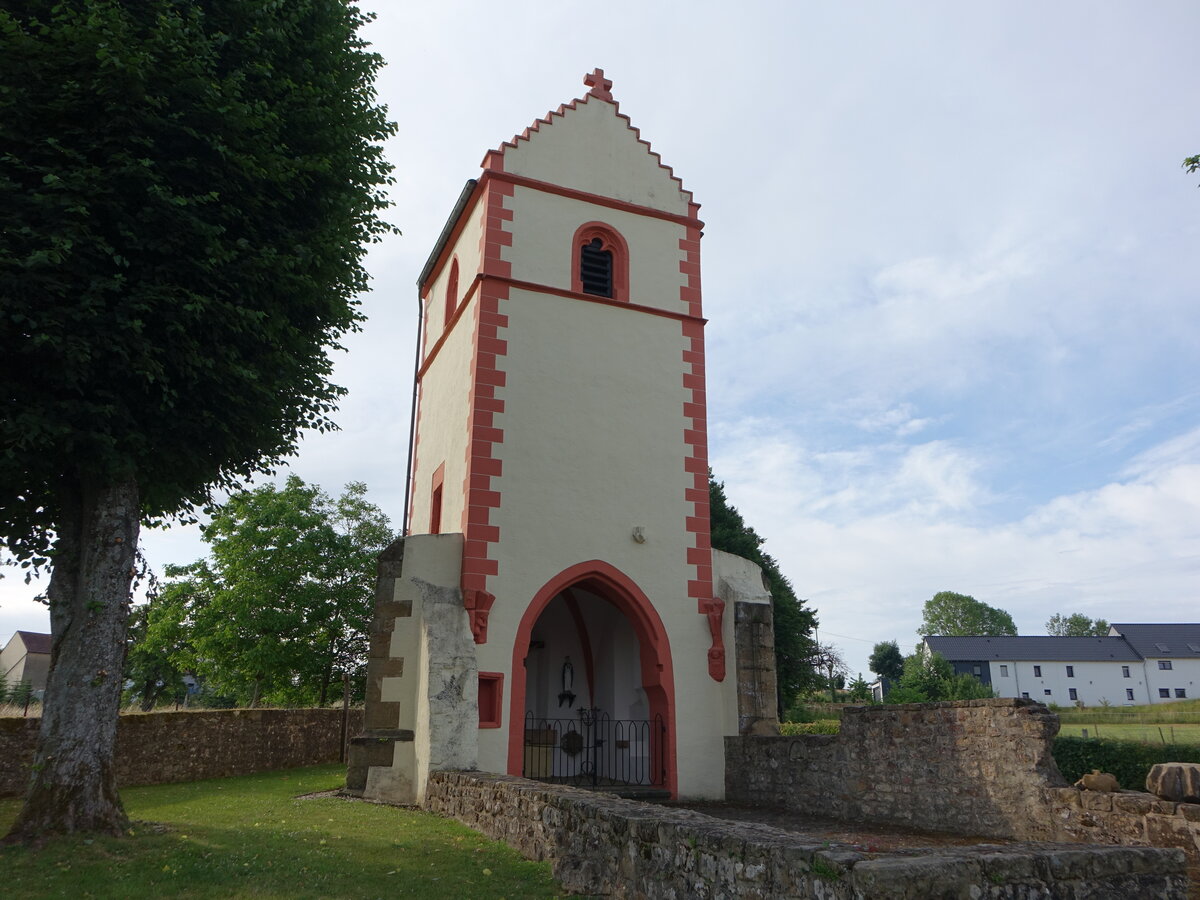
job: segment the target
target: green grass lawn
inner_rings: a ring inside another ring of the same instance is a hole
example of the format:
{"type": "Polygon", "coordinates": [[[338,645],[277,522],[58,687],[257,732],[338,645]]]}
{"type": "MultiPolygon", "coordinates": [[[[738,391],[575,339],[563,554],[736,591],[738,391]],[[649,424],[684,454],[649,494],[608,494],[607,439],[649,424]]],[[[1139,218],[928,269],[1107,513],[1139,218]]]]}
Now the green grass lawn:
{"type": "MultiPolygon", "coordinates": [[[[457,823],[417,811],[334,798],[299,798],[301,794],[338,788],[344,783],[345,766],[330,765],[224,779],[127,789],[121,792],[135,832],[126,839],[64,837],[35,852],[22,847],[0,847],[0,897],[27,900],[34,898],[386,898],[551,898],[564,894],[551,875],[549,864],[526,861],[505,845],[487,839],[457,823]]],[[[3,798],[0,802],[0,835],[7,831],[18,812],[19,800],[3,798]]]]}
{"type": "Polygon", "coordinates": [[[1120,723],[1072,721],[1062,723],[1059,734],[1063,736],[1081,737],[1083,730],[1087,730],[1089,737],[1098,737],[1116,740],[1125,740],[1155,743],[1177,743],[1200,744],[1200,724],[1196,723],[1178,724],[1120,723]]]}

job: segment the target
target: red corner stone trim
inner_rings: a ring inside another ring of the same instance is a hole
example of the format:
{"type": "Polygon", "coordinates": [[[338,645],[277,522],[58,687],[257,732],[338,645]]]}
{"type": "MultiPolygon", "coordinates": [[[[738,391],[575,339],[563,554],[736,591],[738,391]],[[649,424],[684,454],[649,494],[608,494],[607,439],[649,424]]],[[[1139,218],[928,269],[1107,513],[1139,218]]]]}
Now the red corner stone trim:
{"type": "Polygon", "coordinates": [[[499,366],[499,361],[507,352],[507,342],[501,338],[501,330],[508,326],[508,317],[501,312],[501,304],[509,299],[509,287],[501,279],[511,276],[511,264],[503,259],[504,249],[511,244],[511,234],[503,229],[503,222],[511,220],[511,212],[504,209],[505,198],[515,193],[513,185],[497,180],[489,180],[483,196],[486,224],[481,237],[482,278],[478,281],[478,301],[475,305],[473,346],[474,353],[471,365],[464,493],[466,497],[462,515],[461,529],[465,537],[461,582],[465,606],[471,612],[472,628],[477,644],[487,641],[487,616],[495,597],[487,591],[489,576],[498,574],[498,561],[489,557],[489,547],[499,540],[499,530],[491,520],[491,512],[500,506],[501,496],[492,481],[501,474],[502,462],[494,456],[494,446],[504,441],[504,431],[496,425],[496,414],[504,412],[504,400],[496,394],[506,384],[506,374],[499,366]]]}
{"type": "MultiPolygon", "coordinates": [[[[713,643],[708,653],[709,673],[714,680],[721,681],[725,678],[725,655],[721,631],[724,603],[714,599],[712,576],[705,373],[705,356],[701,296],[700,255],[701,231],[698,225],[689,226],[679,244],[681,255],[679,267],[686,280],[679,290],[683,311],[690,317],[681,323],[684,340],[682,382],[688,397],[683,406],[684,424],[683,439],[688,452],[684,459],[684,470],[690,477],[690,487],[685,490],[685,499],[690,508],[684,524],[691,538],[686,564],[694,568],[694,578],[688,581],[688,596],[697,600],[697,612],[708,617],[713,643]]],[[[688,210],[694,217],[698,212],[699,206],[693,202],[688,210]]]]}
{"type": "Polygon", "coordinates": [[[706,615],[712,639],[712,644],[708,652],[708,667],[710,676],[718,682],[723,681],[725,676],[725,651],[722,632],[723,616],[725,609],[725,602],[719,599],[715,598],[705,601],[701,601],[701,612],[706,615]]]}
{"type": "Polygon", "coordinates": [[[480,644],[487,643],[487,629],[489,613],[495,599],[493,594],[480,590],[463,590],[464,605],[469,614],[470,623],[475,643],[480,644]]]}

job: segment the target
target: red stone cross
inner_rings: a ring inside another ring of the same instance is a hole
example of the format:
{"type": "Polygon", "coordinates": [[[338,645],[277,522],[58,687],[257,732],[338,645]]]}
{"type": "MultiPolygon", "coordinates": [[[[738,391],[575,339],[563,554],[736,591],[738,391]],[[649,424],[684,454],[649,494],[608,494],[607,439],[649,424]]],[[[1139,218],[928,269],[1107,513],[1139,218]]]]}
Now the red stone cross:
{"type": "Polygon", "coordinates": [[[603,100],[610,101],[614,100],[610,91],[612,85],[612,80],[604,78],[604,73],[602,69],[596,68],[592,73],[585,75],[584,83],[591,88],[589,94],[603,100]]]}

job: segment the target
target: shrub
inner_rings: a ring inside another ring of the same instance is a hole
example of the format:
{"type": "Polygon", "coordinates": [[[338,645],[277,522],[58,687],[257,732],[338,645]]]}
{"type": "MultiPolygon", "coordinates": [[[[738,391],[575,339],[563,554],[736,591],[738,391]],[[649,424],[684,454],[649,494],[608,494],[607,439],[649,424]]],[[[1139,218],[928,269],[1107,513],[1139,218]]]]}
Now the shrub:
{"type": "Polygon", "coordinates": [[[831,719],[808,722],[786,722],[780,724],[780,734],[787,736],[810,734],[835,735],[840,732],[840,720],[831,719]]]}
{"type": "Polygon", "coordinates": [[[1113,774],[1123,788],[1140,791],[1145,789],[1145,780],[1152,766],[1164,762],[1200,762],[1200,745],[1189,744],[1158,745],[1139,742],[1094,738],[1059,737],[1054,740],[1052,754],[1063,776],[1072,782],[1095,769],[1113,774]]]}

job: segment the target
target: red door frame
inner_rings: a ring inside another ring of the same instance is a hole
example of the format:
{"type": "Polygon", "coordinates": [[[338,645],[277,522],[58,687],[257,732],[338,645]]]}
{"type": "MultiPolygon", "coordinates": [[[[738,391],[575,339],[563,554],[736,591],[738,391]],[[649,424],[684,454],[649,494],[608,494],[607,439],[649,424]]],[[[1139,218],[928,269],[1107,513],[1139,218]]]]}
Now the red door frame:
{"type": "Polygon", "coordinates": [[[647,695],[650,717],[661,716],[666,728],[665,762],[666,766],[666,787],[674,798],[677,794],[675,707],[673,668],[668,637],[657,611],[633,580],[612,565],[598,559],[572,566],[555,576],[536,593],[521,619],[514,642],[510,696],[508,773],[519,776],[522,772],[525,717],[526,673],[524,662],[528,653],[532,630],[538,618],[555,596],[572,587],[578,586],[604,597],[620,610],[630,622],[639,640],[641,660],[642,685],[647,695]]]}

